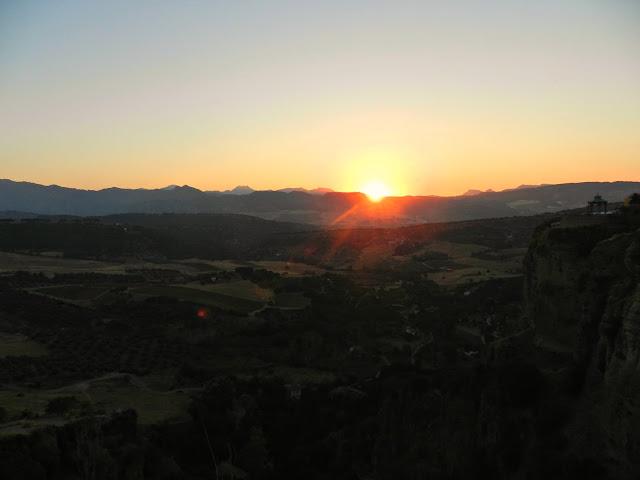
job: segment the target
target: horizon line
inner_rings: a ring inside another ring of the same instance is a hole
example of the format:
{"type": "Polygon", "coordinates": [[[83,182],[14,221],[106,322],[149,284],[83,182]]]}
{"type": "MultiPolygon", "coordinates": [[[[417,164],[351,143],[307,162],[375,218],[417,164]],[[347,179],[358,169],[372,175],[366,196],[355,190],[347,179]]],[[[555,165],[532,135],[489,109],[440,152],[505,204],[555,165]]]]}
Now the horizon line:
{"type": "MultiPolygon", "coordinates": [[[[311,194],[320,190],[328,190],[324,192],[314,193],[321,196],[329,193],[352,194],[359,194],[366,195],[366,193],[358,190],[347,191],[335,190],[329,187],[316,187],[312,188],[298,187],[286,187],[271,189],[254,189],[248,185],[239,185],[223,190],[211,190],[203,189],[186,184],[181,185],[173,184],[153,188],[143,187],[124,187],[112,186],[94,189],[60,185],[56,183],[49,184],[39,183],[28,180],[15,180],[8,178],[0,178],[0,182],[6,182],[28,184],[48,188],[54,187],[89,192],[97,192],[109,190],[115,190],[169,191],[174,188],[190,188],[203,193],[217,193],[231,195],[236,188],[248,188],[252,191],[235,195],[241,196],[258,192],[301,193],[311,194]]],[[[531,184],[522,183],[518,186],[505,188],[501,190],[494,190],[490,188],[485,190],[469,188],[465,192],[453,195],[420,194],[388,195],[384,198],[429,197],[448,198],[478,195],[539,188],[564,185],[573,185],[593,183],[600,184],[629,183],[640,183],[640,180],[629,180],[597,181],[590,181],[531,184]]]]}

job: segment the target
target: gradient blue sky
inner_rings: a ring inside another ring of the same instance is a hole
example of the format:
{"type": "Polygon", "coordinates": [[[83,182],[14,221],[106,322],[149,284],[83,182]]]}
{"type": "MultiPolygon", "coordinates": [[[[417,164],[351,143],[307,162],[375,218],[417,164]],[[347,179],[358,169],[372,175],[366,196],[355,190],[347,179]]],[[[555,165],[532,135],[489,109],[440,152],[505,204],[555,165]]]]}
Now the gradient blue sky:
{"type": "Polygon", "coordinates": [[[640,180],[640,3],[634,0],[442,1],[264,1],[54,1],[0,0],[0,177],[89,188],[112,186],[159,187],[176,182],[206,189],[225,189],[241,183],[263,188],[327,186],[352,191],[373,180],[385,181],[394,193],[455,194],[470,188],[498,189],[524,183],[552,183],[593,180],[640,180]]]}

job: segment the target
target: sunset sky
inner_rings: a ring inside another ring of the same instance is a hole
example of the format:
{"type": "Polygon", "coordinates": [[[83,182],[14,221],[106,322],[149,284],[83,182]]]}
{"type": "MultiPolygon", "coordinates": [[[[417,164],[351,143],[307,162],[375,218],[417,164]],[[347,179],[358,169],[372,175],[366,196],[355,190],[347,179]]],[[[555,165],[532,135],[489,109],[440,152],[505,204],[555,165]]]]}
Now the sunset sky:
{"type": "Polygon", "coordinates": [[[497,189],[527,184],[581,181],[640,180],[640,3],[635,0],[599,0],[301,1],[52,1],[0,0],[0,177],[84,188],[123,187],[162,187],[169,184],[187,184],[203,189],[227,189],[243,183],[258,189],[326,186],[339,190],[356,190],[371,182],[383,181],[393,194],[459,194],[470,188],[497,189]]]}

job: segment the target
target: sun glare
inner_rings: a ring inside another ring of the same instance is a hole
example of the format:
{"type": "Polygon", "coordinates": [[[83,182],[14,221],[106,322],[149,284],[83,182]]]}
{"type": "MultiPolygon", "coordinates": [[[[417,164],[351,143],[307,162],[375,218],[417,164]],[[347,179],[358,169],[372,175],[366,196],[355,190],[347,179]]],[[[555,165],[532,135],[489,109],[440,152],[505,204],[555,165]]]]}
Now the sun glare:
{"type": "Polygon", "coordinates": [[[375,180],[368,183],[362,188],[362,192],[366,194],[369,199],[373,202],[378,202],[391,193],[389,188],[383,182],[375,180]]]}

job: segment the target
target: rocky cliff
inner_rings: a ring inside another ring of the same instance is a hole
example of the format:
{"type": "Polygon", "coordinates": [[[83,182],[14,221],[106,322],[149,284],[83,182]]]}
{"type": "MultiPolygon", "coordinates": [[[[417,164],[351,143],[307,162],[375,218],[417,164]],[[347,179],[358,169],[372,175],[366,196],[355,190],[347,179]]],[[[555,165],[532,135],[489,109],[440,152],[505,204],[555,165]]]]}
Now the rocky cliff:
{"type": "Polygon", "coordinates": [[[525,263],[525,288],[527,317],[535,331],[538,354],[537,364],[570,406],[567,410],[562,433],[567,442],[563,447],[565,455],[586,460],[593,465],[592,473],[597,472],[597,477],[626,478],[640,478],[640,225],[638,215],[596,217],[574,216],[543,225],[535,232],[525,263]]]}

